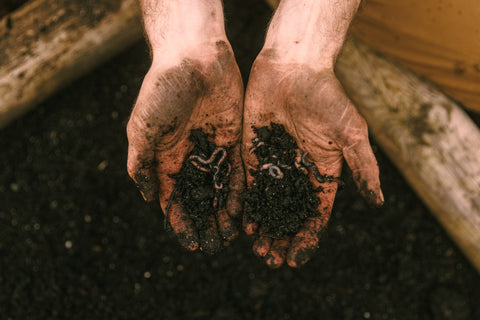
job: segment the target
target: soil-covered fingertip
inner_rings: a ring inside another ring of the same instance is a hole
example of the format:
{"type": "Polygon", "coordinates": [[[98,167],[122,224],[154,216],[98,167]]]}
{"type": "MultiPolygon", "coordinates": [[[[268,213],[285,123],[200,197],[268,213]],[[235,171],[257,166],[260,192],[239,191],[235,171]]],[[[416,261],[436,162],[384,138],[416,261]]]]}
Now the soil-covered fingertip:
{"type": "Polygon", "coordinates": [[[268,237],[262,236],[261,236],[254,242],[253,249],[254,253],[259,257],[263,257],[267,254],[270,249],[272,241],[272,239],[268,237]]]}
{"type": "Polygon", "coordinates": [[[363,180],[360,184],[359,189],[359,191],[370,207],[374,208],[378,208],[384,205],[384,198],[383,193],[379,187],[376,192],[373,190],[369,188],[367,181],[363,180]]]}
{"type": "Polygon", "coordinates": [[[220,235],[224,240],[229,241],[230,241],[236,238],[239,234],[239,230],[237,221],[235,221],[235,219],[230,217],[226,211],[227,210],[220,210],[217,214],[218,231],[220,235]]]}
{"type": "Polygon", "coordinates": [[[198,237],[195,235],[189,233],[183,232],[185,233],[178,233],[177,236],[178,240],[182,246],[186,249],[190,251],[194,251],[198,249],[199,248],[198,237]]]}
{"type": "Polygon", "coordinates": [[[140,171],[139,171],[135,174],[134,178],[135,184],[137,188],[140,192],[143,198],[146,202],[150,202],[158,199],[158,183],[156,183],[150,178],[146,175],[140,171]]]}

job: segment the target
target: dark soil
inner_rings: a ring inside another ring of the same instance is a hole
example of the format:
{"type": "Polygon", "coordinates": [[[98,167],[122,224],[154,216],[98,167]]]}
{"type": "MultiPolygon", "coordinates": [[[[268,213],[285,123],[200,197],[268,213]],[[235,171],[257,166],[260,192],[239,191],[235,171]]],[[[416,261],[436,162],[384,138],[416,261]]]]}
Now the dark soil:
{"type": "MultiPolygon", "coordinates": [[[[79,80],[0,132],[0,318],[16,320],[55,319],[275,319],[355,319],[463,320],[480,319],[480,276],[463,255],[385,155],[372,142],[380,168],[385,204],[381,209],[370,210],[348,179],[345,188],[337,196],[332,217],[317,254],[300,271],[285,267],[272,271],[253,255],[249,238],[242,236],[215,256],[206,256],[199,252],[192,253],[180,248],[177,239],[164,230],[163,215],[158,204],[146,205],[126,171],[127,144],[125,125],[150,62],[148,47],[141,41],[91,74],[79,80]]],[[[261,0],[225,0],[228,33],[245,80],[253,60],[261,47],[270,12],[261,0]]]]}
{"type": "MultiPolygon", "coordinates": [[[[229,166],[227,158],[218,165],[223,154],[220,152],[215,156],[213,151],[217,150],[217,146],[208,140],[208,136],[200,129],[196,129],[191,131],[189,139],[193,142],[194,146],[192,150],[186,157],[183,163],[181,171],[173,176],[176,179],[174,199],[180,202],[181,206],[191,217],[200,233],[204,231],[211,226],[208,218],[214,214],[218,210],[225,208],[228,193],[229,171],[229,166]],[[211,163],[203,165],[197,162],[200,167],[209,171],[203,171],[193,165],[194,161],[191,156],[203,159],[213,159],[211,163]],[[218,174],[214,174],[218,168],[218,174]]],[[[229,150],[224,149],[227,155],[229,150]]]]}
{"type": "MultiPolygon", "coordinates": [[[[256,156],[259,164],[257,170],[251,170],[251,174],[254,178],[251,189],[246,192],[244,212],[248,222],[257,222],[262,233],[275,238],[282,238],[296,234],[302,226],[306,218],[318,215],[317,208],[321,200],[316,196],[313,184],[309,181],[308,176],[295,166],[298,147],[292,136],[288,134],[281,124],[271,123],[270,127],[252,128],[257,137],[253,139],[254,148],[252,151],[256,156]],[[270,172],[268,167],[276,169],[270,172]]],[[[303,171],[308,168],[302,166],[303,171]]]]}

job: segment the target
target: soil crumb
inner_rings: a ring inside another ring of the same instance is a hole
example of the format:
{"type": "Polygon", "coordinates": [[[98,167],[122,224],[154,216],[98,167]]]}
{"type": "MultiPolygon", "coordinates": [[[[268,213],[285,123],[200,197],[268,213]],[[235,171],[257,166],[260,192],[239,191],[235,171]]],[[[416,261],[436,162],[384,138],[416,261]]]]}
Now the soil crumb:
{"type": "Polygon", "coordinates": [[[257,137],[253,139],[254,148],[250,151],[256,155],[259,163],[257,170],[249,170],[254,179],[252,186],[245,194],[244,214],[248,222],[257,222],[262,233],[275,238],[282,238],[296,234],[303,225],[305,218],[318,216],[317,208],[321,200],[316,196],[313,184],[309,181],[307,168],[301,163],[301,152],[292,136],[288,134],[282,124],[271,123],[270,127],[252,128],[257,137]]]}
{"type": "Polygon", "coordinates": [[[230,165],[227,160],[228,156],[228,152],[227,148],[217,146],[208,140],[208,136],[200,129],[195,129],[191,131],[189,139],[193,142],[194,146],[192,150],[185,158],[180,172],[172,176],[176,180],[174,200],[178,200],[182,208],[191,218],[200,234],[212,226],[210,218],[219,210],[226,207],[226,200],[228,193],[228,186],[230,170],[230,165]]]}

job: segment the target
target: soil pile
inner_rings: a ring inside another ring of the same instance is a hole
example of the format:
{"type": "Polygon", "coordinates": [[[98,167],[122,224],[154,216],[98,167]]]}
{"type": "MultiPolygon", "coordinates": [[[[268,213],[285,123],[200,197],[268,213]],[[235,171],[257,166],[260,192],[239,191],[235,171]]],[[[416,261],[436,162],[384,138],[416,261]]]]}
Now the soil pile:
{"type": "Polygon", "coordinates": [[[270,127],[253,128],[257,137],[253,140],[254,146],[252,150],[258,159],[258,170],[250,170],[250,174],[255,178],[251,188],[246,192],[244,213],[248,222],[257,222],[262,232],[274,238],[280,238],[296,234],[302,226],[305,218],[318,216],[317,208],[321,200],[316,196],[313,184],[309,181],[306,168],[300,163],[298,146],[292,136],[287,133],[283,125],[272,123],[270,127]]]}
{"type": "Polygon", "coordinates": [[[193,142],[194,146],[192,150],[185,158],[181,171],[172,177],[176,180],[174,200],[178,200],[183,209],[193,220],[199,232],[204,231],[210,227],[209,218],[213,213],[212,208],[216,211],[225,208],[228,191],[229,176],[231,168],[227,161],[227,149],[222,147],[218,147],[213,143],[208,140],[208,136],[200,129],[195,129],[191,131],[189,139],[193,142]]]}

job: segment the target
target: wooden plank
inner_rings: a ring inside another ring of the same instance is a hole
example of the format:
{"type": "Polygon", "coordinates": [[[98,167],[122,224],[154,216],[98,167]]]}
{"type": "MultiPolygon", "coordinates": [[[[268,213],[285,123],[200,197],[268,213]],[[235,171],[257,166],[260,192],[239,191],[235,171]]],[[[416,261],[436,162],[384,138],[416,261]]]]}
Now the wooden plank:
{"type": "Polygon", "coordinates": [[[480,131],[466,113],[453,101],[427,82],[420,79],[410,71],[395,64],[382,57],[358,40],[350,39],[345,44],[336,66],[336,72],[346,91],[367,121],[371,133],[382,148],[396,165],[411,185],[478,270],[480,271],[480,131]]]}
{"type": "Polygon", "coordinates": [[[0,21],[0,128],[29,110],[55,92],[91,70],[142,37],[142,29],[140,11],[136,0],[100,0],[96,1],[70,0],[32,0],[25,5],[0,21]]]}

